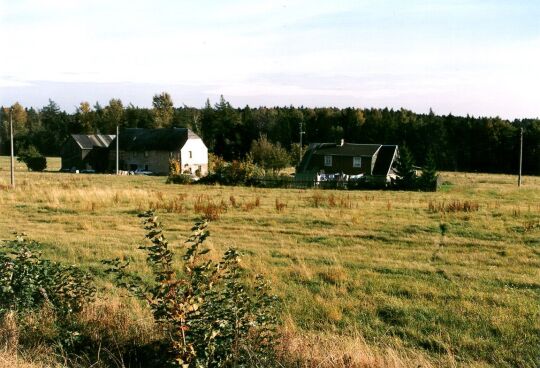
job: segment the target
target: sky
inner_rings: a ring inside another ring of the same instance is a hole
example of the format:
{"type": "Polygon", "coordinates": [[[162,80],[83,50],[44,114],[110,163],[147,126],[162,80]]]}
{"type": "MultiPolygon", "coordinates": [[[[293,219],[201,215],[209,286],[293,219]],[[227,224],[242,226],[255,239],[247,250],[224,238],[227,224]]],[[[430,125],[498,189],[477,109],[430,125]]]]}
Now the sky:
{"type": "Polygon", "coordinates": [[[150,106],[153,95],[165,91],[170,93],[176,106],[203,106],[207,98],[215,103],[221,94],[235,106],[313,106],[404,108],[420,113],[432,110],[439,114],[498,116],[509,119],[540,117],[540,0],[430,0],[382,0],[364,1],[295,0],[289,1],[223,0],[176,1],[172,0],[0,0],[0,105],[10,105],[16,101],[26,106],[43,107],[51,99],[71,113],[82,100],[106,105],[111,98],[121,98],[125,105],[150,106]]]}

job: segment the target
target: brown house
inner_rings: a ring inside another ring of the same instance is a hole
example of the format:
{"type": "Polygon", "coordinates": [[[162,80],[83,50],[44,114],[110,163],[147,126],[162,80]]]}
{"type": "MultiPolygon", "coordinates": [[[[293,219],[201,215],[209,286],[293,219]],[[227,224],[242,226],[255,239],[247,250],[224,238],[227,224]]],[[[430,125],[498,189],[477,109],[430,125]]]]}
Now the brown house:
{"type": "Polygon", "coordinates": [[[103,172],[107,170],[108,164],[108,148],[116,135],[104,135],[98,134],[92,135],[74,134],[69,137],[62,147],[60,152],[61,158],[61,171],[88,170],[93,170],[97,172],[103,172]]]}
{"type": "Polygon", "coordinates": [[[393,168],[398,155],[398,146],[394,145],[368,144],[358,144],[346,143],[342,140],[340,144],[332,143],[314,143],[309,146],[304,155],[297,169],[297,178],[304,180],[312,180],[319,174],[343,174],[351,176],[360,176],[371,177],[377,180],[383,180],[388,181],[394,174],[393,168]]]}
{"type": "MultiPolygon", "coordinates": [[[[208,150],[201,138],[189,129],[185,128],[173,128],[151,129],[129,128],[119,132],[119,169],[127,171],[143,171],[163,175],[169,173],[169,159],[179,160],[182,172],[194,175],[203,176],[207,174],[208,168],[208,150]]],[[[109,157],[109,165],[111,169],[115,167],[116,153],[116,139],[110,144],[109,157]]]]}

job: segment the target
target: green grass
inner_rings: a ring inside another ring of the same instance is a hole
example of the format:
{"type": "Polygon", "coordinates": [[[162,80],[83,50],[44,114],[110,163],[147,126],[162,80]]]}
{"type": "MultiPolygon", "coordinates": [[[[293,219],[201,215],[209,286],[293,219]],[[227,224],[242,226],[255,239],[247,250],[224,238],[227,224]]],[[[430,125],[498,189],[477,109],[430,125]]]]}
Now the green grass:
{"type": "MultiPolygon", "coordinates": [[[[9,167],[7,158],[1,157],[0,163],[0,237],[9,238],[12,232],[23,232],[47,245],[42,249],[47,257],[67,263],[80,264],[101,274],[100,259],[129,256],[143,273],[149,271],[137,247],[145,235],[135,214],[156,204],[168,237],[180,247],[194,221],[201,215],[192,210],[197,200],[227,203],[229,209],[210,225],[212,246],[219,251],[233,245],[244,252],[243,264],[250,270],[263,273],[272,281],[274,289],[284,300],[284,318],[294,331],[346,338],[360,333],[370,345],[390,344],[426,354],[435,361],[451,355],[460,365],[531,366],[538,365],[540,337],[540,178],[524,177],[524,187],[517,189],[515,176],[443,172],[444,190],[436,193],[361,191],[356,192],[168,185],[162,177],[95,175],[28,172],[18,164],[16,190],[9,189],[9,167]],[[457,200],[478,202],[478,212],[428,212],[429,203],[451,202],[457,200]],[[260,206],[249,210],[242,206],[260,197],[260,206]],[[323,197],[321,207],[313,207],[313,194],[323,197]],[[287,205],[280,213],[275,208],[276,198],[287,205]],[[440,223],[448,224],[447,234],[442,238],[439,228],[440,223]],[[182,204],[182,208],[166,212],[175,201],[182,204]],[[330,204],[329,195],[335,195],[335,205],[330,204]],[[235,198],[237,207],[231,206],[230,196],[235,198]]],[[[99,284],[115,293],[104,277],[99,284]]],[[[58,160],[49,160],[50,168],[59,168],[58,160]]]]}

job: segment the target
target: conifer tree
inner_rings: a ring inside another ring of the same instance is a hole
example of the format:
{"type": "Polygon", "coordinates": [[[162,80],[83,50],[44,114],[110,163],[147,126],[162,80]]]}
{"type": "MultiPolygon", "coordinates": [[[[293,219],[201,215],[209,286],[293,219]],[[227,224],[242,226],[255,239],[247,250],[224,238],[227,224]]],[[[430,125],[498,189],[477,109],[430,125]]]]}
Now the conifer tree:
{"type": "Polygon", "coordinates": [[[406,190],[412,190],[416,188],[417,184],[417,178],[415,170],[413,165],[413,161],[411,153],[407,147],[404,144],[399,150],[399,158],[397,163],[396,172],[397,178],[396,183],[398,188],[406,190]]]}
{"type": "Polygon", "coordinates": [[[430,151],[427,156],[425,164],[422,170],[422,173],[419,179],[421,189],[425,191],[436,191],[437,187],[437,183],[438,175],[436,169],[436,165],[434,157],[432,152],[430,151]]]}

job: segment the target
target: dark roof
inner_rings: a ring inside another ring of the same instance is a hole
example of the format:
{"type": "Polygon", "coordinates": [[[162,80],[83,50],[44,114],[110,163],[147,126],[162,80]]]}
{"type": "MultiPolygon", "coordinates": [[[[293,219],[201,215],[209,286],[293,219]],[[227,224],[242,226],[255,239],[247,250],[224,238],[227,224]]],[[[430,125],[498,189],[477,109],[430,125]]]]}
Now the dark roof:
{"type": "Polygon", "coordinates": [[[119,144],[121,150],[130,151],[147,151],[151,150],[166,151],[173,151],[182,148],[188,139],[197,139],[201,138],[189,129],[185,128],[167,128],[153,129],[129,128],[121,131],[119,134],[120,139],[119,144]]]}
{"type": "Polygon", "coordinates": [[[73,134],[71,136],[79,146],[83,149],[93,149],[94,147],[107,148],[115,138],[115,135],[100,135],[102,134],[91,135],[73,134]]]}
{"type": "Polygon", "coordinates": [[[381,146],[380,144],[357,144],[345,143],[342,145],[336,144],[328,145],[330,144],[325,144],[315,149],[314,154],[327,155],[352,156],[357,156],[372,157],[377,151],[381,146]]]}
{"type": "Polygon", "coordinates": [[[396,153],[397,149],[397,145],[383,145],[378,152],[376,161],[373,170],[373,176],[387,176],[389,173],[393,163],[396,153]]]}
{"type": "Polygon", "coordinates": [[[382,145],[378,144],[359,144],[345,143],[341,144],[331,143],[312,143],[306,151],[299,165],[299,172],[303,172],[307,170],[310,162],[313,155],[325,155],[348,156],[372,157],[382,145]]]}
{"type": "Polygon", "coordinates": [[[328,155],[356,157],[372,157],[376,155],[372,175],[376,175],[387,176],[391,170],[398,147],[394,145],[368,144],[359,144],[345,143],[341,144],[331,143],[312,143],[308,148],[303,156],[298,168],[297,172],[308,172],[310,162],[313,155],[328,155]]]}

